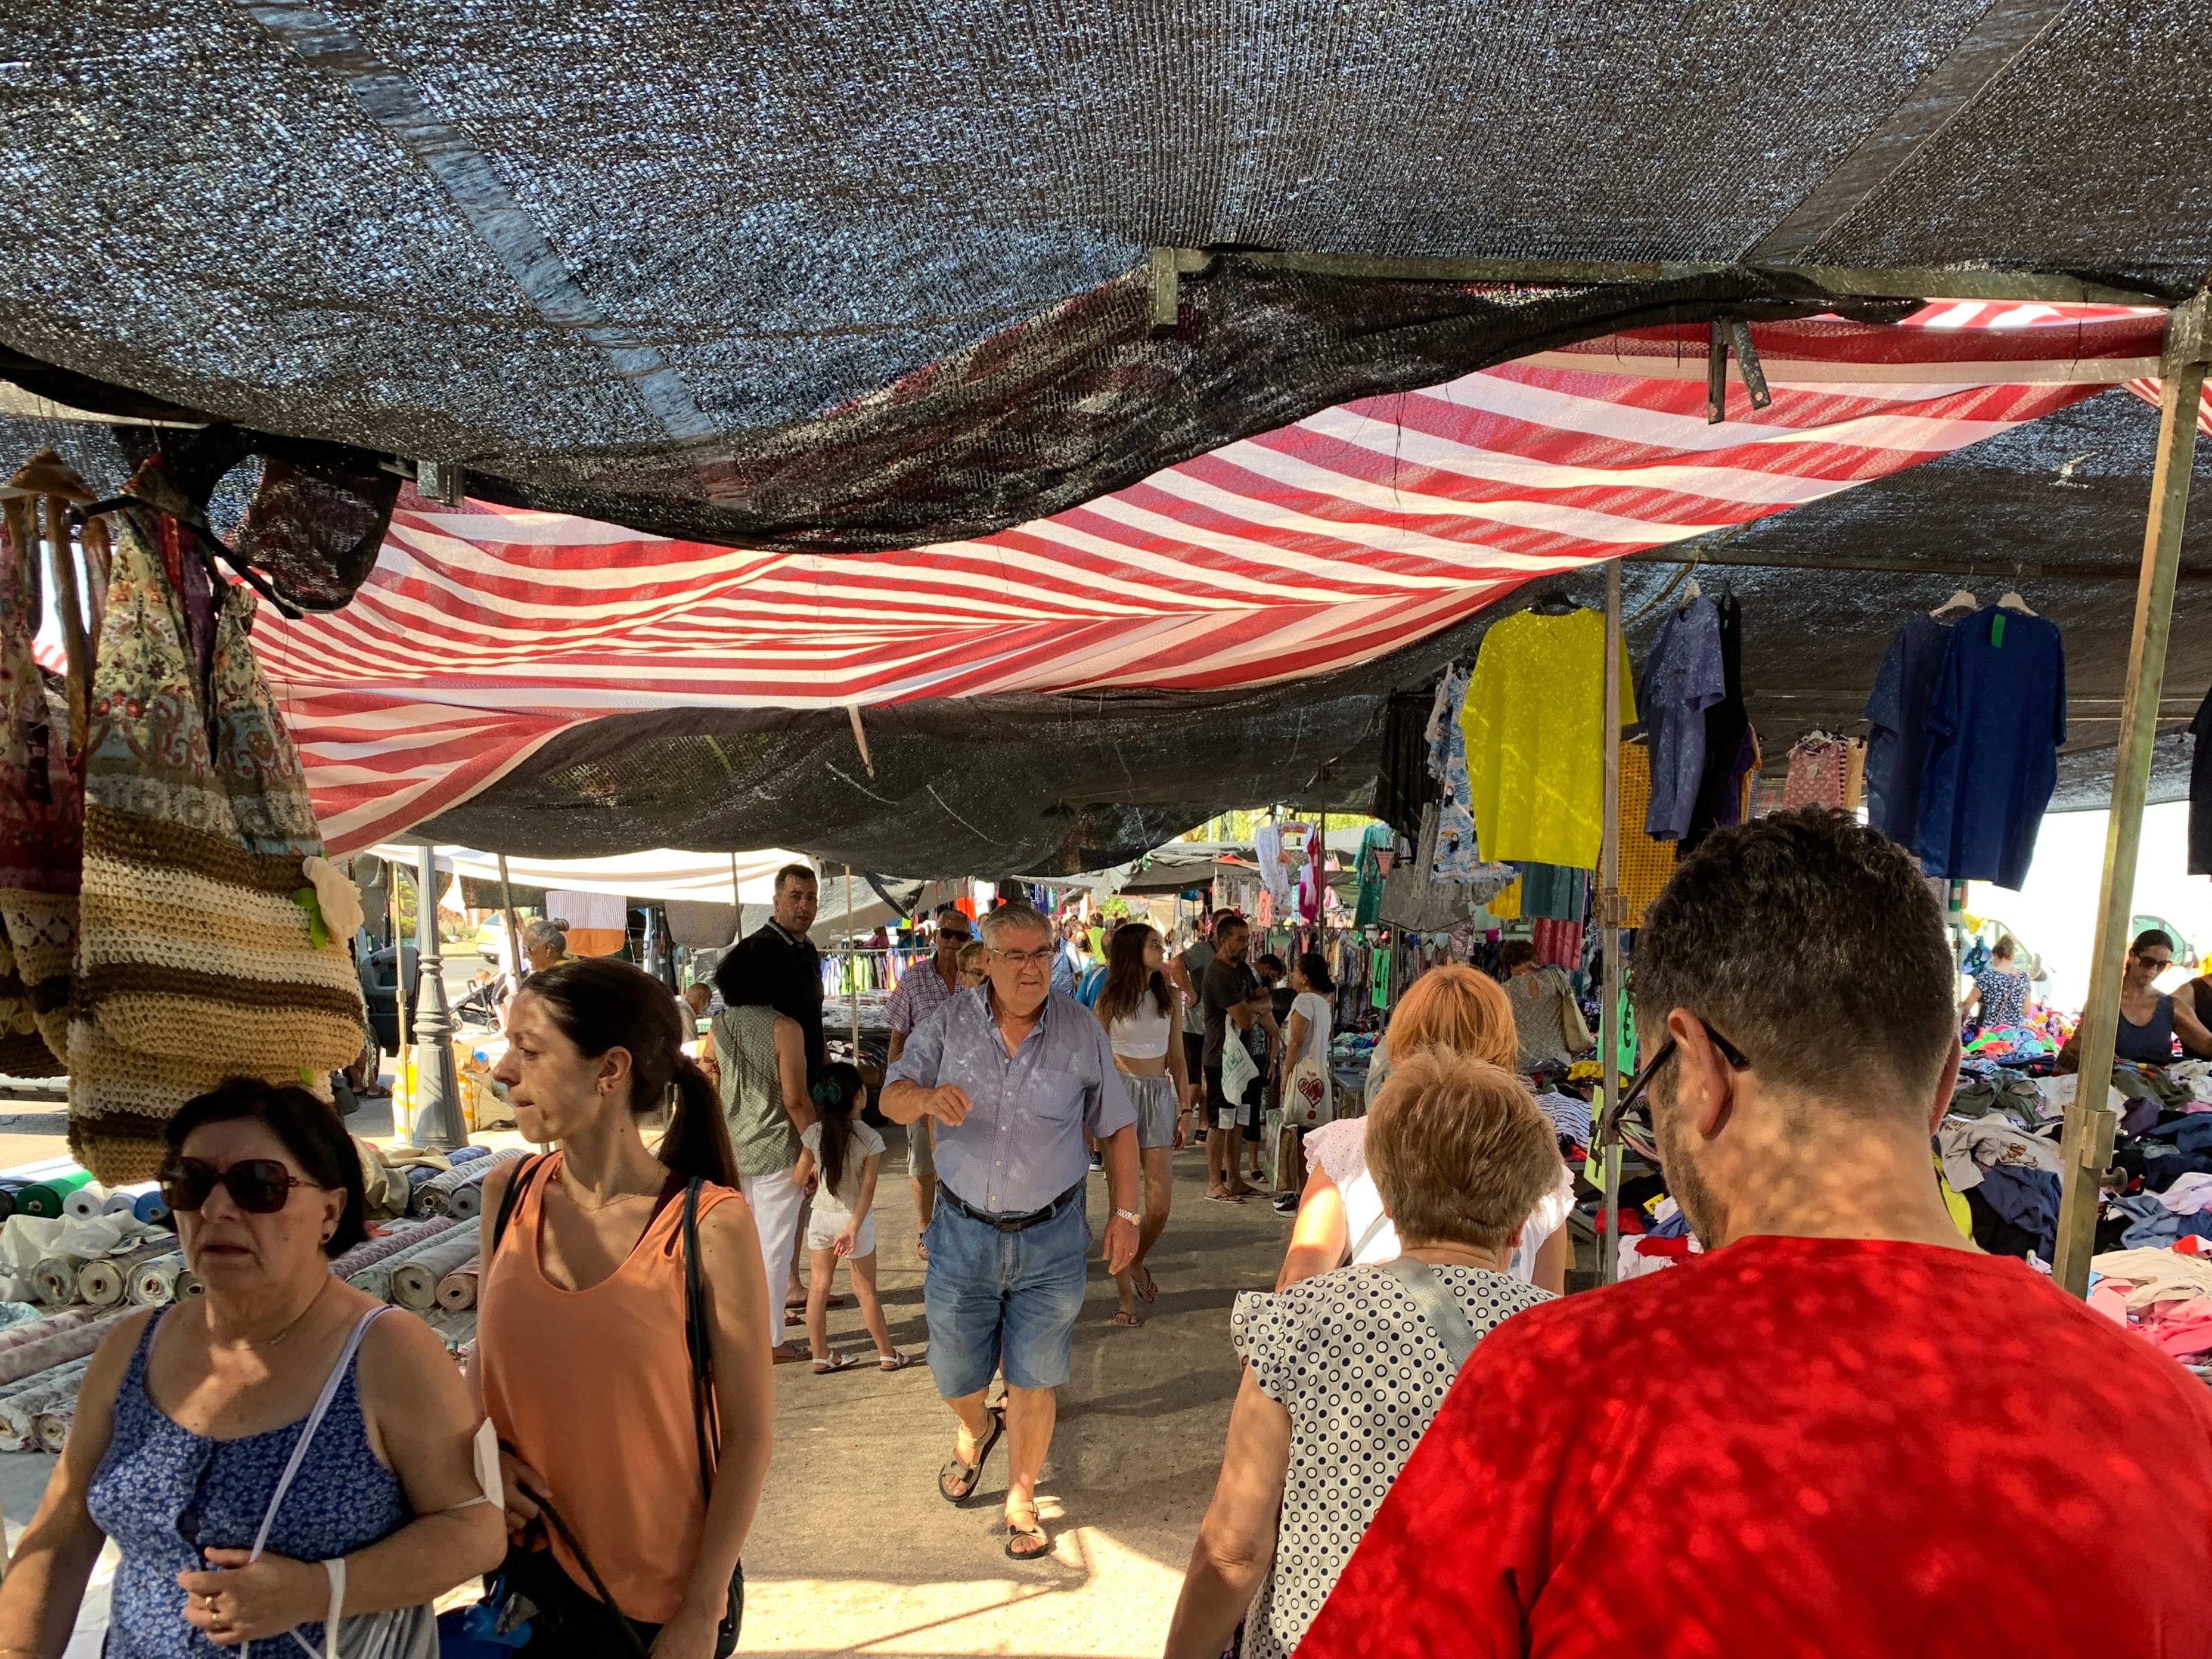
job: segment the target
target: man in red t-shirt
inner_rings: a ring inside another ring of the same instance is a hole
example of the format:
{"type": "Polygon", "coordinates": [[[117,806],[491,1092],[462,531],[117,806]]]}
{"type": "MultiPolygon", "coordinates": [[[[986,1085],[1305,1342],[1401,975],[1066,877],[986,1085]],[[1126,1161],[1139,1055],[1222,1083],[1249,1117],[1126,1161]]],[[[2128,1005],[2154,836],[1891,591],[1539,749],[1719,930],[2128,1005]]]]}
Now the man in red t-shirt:
{"type": "Polygon", "coordinates": [[[1650,1091],[1653,1126],[1671,1188],[1710,1253],[1680,1267],[1515,1316],[1478,1346],[1299,1648],[1299,1659],[1665,1655],[1668,1659],[2040,1659],[2212,1654],[2212,1390],[2140,1338],[2067,1297],[2021,1261],[1982,1255],[1955,1230],[1935,1182],[1929,1138],[1956,1080],[1955,973],[1936,902],[1903,849],[1838,813],[1814,809],[1719,831],[1681,866],[1647,916],[1633,967],[1647,1058],[1674,1043],[1650,1091]]]}

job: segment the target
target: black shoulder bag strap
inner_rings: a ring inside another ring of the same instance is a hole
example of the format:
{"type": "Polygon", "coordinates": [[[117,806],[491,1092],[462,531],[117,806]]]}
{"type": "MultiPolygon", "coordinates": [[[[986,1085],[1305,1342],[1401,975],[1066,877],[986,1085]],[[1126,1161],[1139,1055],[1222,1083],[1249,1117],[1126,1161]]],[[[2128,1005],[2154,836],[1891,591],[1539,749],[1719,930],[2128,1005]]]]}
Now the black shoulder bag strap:
{"type": "MultiPolygon", "coordinates": [[[[495,1256],[513,1214],[526,1188],[547,1162],[547,1157],[541,1155],[525,1158],[520,1163],[503,1194],[494,1220],[490,1254],[495,1256]]],[[[488,1259],[483,1265],[483,1279],[488,1284],[490,1275],[490,1264],[488,1259]]]]}
{"type": "MultiPolygon", "coordinates": [[[[691,1365],[696,1443],[704,1501],[711,1506],[714,1477],[719,1462],[720,1427],[714,1390],[711,1332],[707,1313],[698,1232],[698,1211],[702,1180],[696,1176],[688,1181],[684,1190],[682,1229],[684,1262],[685,1341],[691,1365]]],[[[744,1602],[744,1571],[741,1559],[732,1571],[725,1616],[719,1627],[715,1651],[718,1659],[724,1659],[733,1651],[741,1624],[744,1602]]]]}

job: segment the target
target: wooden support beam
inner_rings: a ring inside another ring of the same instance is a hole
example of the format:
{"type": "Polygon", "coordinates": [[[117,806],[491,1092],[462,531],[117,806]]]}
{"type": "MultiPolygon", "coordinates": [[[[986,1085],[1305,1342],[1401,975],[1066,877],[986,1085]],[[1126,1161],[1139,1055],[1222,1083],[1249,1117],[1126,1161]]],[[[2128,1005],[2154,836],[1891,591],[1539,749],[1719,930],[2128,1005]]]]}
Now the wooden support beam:
{"type": "Polygon", "coordinates": [[[2193,463],[2197,417],[2212,342],[2205,295],[2199,295],[2170,318],[2161,368],[2160,425],[2118,738],[2090,982],[2078,1040],[2080,1082],[2065,1116],[2055,1273],[2063,1286],[2076,1296],[2087,1297],[2102,1174],[2109,1162],[2117,1121],[2106,1101],[2117,1033],[2120,988],[2133,905],[2141,829],[2162,690],[2175,581],[2193,463]]]}
{"type": "MultiPolygon", "coordinates": [[[[1620,774],[1622,625],[1620,568],[1617,559],[1607,562],[1605,602],[1602,823],[1596,915],[1601,932],[1602,971],[1597,1056],[1601,1067],[1601,1121],[1610,1121],[1619,1100],[1619,997],[1623,978],[1620,957],[1626,913],[1619,885],[1620,799],[1620,774]]],[[[1618,1215],[1621,1152],[1616,1145],[1603,1152],[1603,1206],[1598,1238],[1600,1284],[1613,1283],[1616,1276],[1619,1254],[1618,1215]]]]}
{"type": "MultiPolygon", "coordinates": [[[[1473,258],[1408,258],[1316,252],[1220,250],[1244,268],[1376,280],[1541,285],[1639,285],[1711,277],[1796,278],[1819,292],[1841,298],[1955,299],[2173,306],[2177,296],[2058,273],[1939,268],[1859,269],[1849,267],[1717,262],[1615,262],[1473,258]]],[[[1173,251],[1185,275],[1204,257],[1190,251],[1155,250],[1154,259],[1173,251]]]]}

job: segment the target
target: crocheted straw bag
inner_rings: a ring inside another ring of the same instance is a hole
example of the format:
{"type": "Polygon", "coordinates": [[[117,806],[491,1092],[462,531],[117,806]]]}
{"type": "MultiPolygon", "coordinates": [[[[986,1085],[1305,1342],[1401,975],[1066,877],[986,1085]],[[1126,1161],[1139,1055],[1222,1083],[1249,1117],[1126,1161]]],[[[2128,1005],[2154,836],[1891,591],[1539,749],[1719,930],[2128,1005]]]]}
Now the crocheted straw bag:
{"type": "Polygon", "coordinates": [[[146,1179],[160,1167],[162,1124],[186,1098],[235,1073],[327,1089],[327,1074],[359,1054],[367,1027],[359,983],[343,936],[325,927],[302,862],[324,852],[295,750],[247,641],[255,599],[245,587],[217,584],[211,665],[203,686],[178,579],[185,561],[203,556],[185,524],[198,516],[153,462],[126,489],[147,505],[118,511],[113,567],[92,693],[85,763],[85,844],[74,1003],[70,1030],[71,1149],[106,1182],[146,1179]]]}

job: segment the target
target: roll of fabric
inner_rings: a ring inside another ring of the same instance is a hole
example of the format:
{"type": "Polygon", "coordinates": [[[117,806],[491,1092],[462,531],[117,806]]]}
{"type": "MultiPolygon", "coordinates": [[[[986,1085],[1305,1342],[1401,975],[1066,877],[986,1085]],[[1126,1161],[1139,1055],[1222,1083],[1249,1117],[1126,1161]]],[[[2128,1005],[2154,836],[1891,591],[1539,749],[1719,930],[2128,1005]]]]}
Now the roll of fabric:
{"type": "MultiPolygon", "coordinates": [[[[12,1382],[89,1355],[105,1336],[108,1328],[128,1310],[98,1310],[84,1322],[0,1352],[0,1384],[12,1382]]],[[[42,1322],[48,1328],[59,1323],[59,1320],[42,1322]]],[[[38,1327],[19,1328],[38,1331],[38,1327]]]]}
{"type": "Polygon", "coordinates": [[[35,1443],[40,1449],[58,1455],[64,1450],[74,1420],[75,1403],[72,1399],[71,1403],[40,1413],[33,1425],[35,1443]]]}
{"type": "Polygon", "coordinates": [[[138,1306],[161,1306],[175,1299],[177,1279],[184,1268],[182,1252],[173,1251],[139,1263],[131,1274],[126,1293],[132,1304],[138,1306]]]}
{"type": "Polygon", "coordinates": [[[40,1309],[28,1302],[12,1299],[0,1300],[0,1331],[37,1321],[40,1316],[40,1309]]]}
{"type": "Polygon", "coordinates": [[[411,1194],[426,1183],[447,1171],[428,1164],[418,1164],[407,1167],[404,1172],[411,1194]]]}
{"type": "Polygon", "coordinates": [[[402,1307],[421,1313],[439,1304],[439,1287],[443,1279],[471,1261],[477,1255],[477,1238],[473,1229],[456,1228],[451,1235],[438,1238],[419,1252],[409,1255],[392,1270],[390,1300],[402,1307]]]}
{"type": "Polygon", "coordinates": [[[428,1231],[397,1253],[349,1276],[347,1282],[379,1299],[391,1302],[392,1275],[395,1270],[420,1252],[435,1248],[443,1234],[455,1224],[448,1218],[441,1218],[447,1224],[433,1232],[428,1231]]]}
{"type": "Polygon", "coordinates": [[[506,1149],[488,1157],[470,1160],[425,1183],[416,1194],[416,1203],[426,1213],[453,1215],[460,1213],[454,1205],[454,1196],[463,1187],[479,1186],[490,1170],[519,1160],[525,1155],[520,1149],[506,1149]]]}
{"type": "Polygon", "coordinates": [[[17,1194],[16,1208],[19,1212],[35,1217],[58,1218],[64,1213],[64,1204],[68,1196],[93,1181],[90,1172],[77,1169],[72,1172],[46,1176],[22,1188],[17,1194]]]}
{"type": "Polygon", "coordinates": [[[332,1263],[332,1272],[345,1279],[447,1231],[454,1224],[448,1217],[422,1219],[405,1219],[386,1224],[380,1235],[345,1253],[332,1263]]]}
{"type": "Polygon", "coordinates": [[[76,1285],[79,1299],[94,1307],[117,1307],[126,1300],[137,1270],[149,1262],[175,1252],[164,1243],[154,1243],[125,1254],[98,1258],[86,1262],[78,1269],[76,1285]]]}
{"type": "Polygon", "coordinates": [[[137,1220],[148,1225],[157,1225],[170,1216],[169,1206],[156,1186],[138,1194],[133,1200],[132,1212],[137,1220]]]}
{"type": "Polygon", "coordinates": [[[453,1150],[447,1156],[451,1164],[457,1165],[468,1162],[492,1156],[492,1149],[474,1144],[471,1144],[453,1150]]]}
{"type": "MultiPolygon", "coordinates": [[[[117,1188],[107,1192],[102,1206],[103,1212],[136,1214],[136,1190],[117,1188]]],[[[138,1183],[140,1189],[150,1188],[154,1183],[138,1183]]],[[[88,1192],[95,1189],[97,1183],[82,1190],[88,1192]]]]}
{"type": "Polygon", "coordinates": [[[88,1181],[64,1195],[62,1213],[74,1219],[88,1219],[108,1212],[111,1190],[96,1181],[88,1181]]]}
{"type": "Polygon", "coordinates": [[[31,1380],[31,1386],[0,1399],[0,1451],[21,1451],[34,1444],[38,1416],[64,1403],[72,1404],[89,1361],[82,1358],[52,1368],[31,1380]]]}
{"type": "Polygon", "coordinates": [[[57,1255],[41,1259],[33,1267],[31,1275],[40,1302],[55,1307],[67,1307],[78,1300],[76,1284],[79,1262],[72,1258],[57,1255]]]}
{"type": "Polygon", "coordinates": [[[16,1192],[20,1190],[20,1185],[0,1185],[0,1222],[3,1222],[15,1212],[16,1192]]]}
{"type": "Polygon", "coordinates": [[[0,1333],[0,1358],[12,1350],[90,1322],[100,1316],[99,1310],[79,1306],[58,1313],[45,1313],[34,1309],[33,1320],[16,1322],[0,1333]]]}
{"type": "Polygon", "coordinates": [[[457,1311],[469,1310],[476,1305],[479,1291],[480,1260],[475,1256],[439,1280],[436,1294],[441,1307],[457,1311]]]}
{"type": "Polygon", "coordinates": [[[204,1287],[197,1275],[187,1267],[178,1273],[174,1289],[174,1299],[179,1302],[198,1298],[204,1295],[204,1287]]]}

